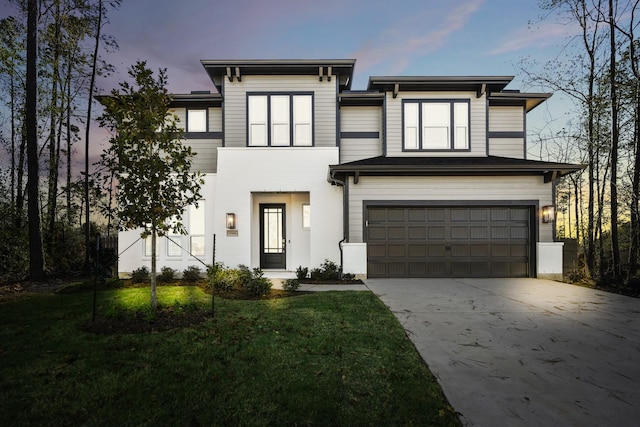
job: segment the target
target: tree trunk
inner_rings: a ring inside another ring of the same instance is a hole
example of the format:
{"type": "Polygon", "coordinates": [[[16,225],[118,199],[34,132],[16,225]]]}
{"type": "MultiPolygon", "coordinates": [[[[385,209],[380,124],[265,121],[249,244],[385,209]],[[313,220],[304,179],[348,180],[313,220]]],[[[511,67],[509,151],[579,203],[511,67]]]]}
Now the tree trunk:
{"type": "Polygon", "coordinates": [[[57,197],[59,156],[57,130],[58,120],[59,116],[58,111],[58,88],[60,77],[59,68],[60,46],[60,1],[57,0],[54,21],[53,57],[52,66],[51,96],[50,113],[49,155],[48,197],[48,233],[46,233],[48,246],[50,246],[52,241],[55,227],[57,204],[57,197]]]}
{"type": "Polygon", "coordinates": [[[610,191],[611,227],[612,270],[614,280],[618,281],[621,276],[621,269],[620,254],[618,234],[618,202],[617,179],[618,148],[619,142],[618,115],[616,60],[615,27],[613,4],[613,0],[609,0],[610,49],[610,90],[611,112],[611,168],[610,191]]]}
{"type": "Polygon", "coordinates": [[[85,224],[86,228],[85,233],[85,267],[90,269],[89,260],[89,253],[90,229],[89,224],[90,220],[89,187],[89,145],[91,117],[93,98],[93,94],[95,83],[95,78],[97,70],[97,60],[101,30],[103,7],[103,1],[99,0],[98,5],[98,15],[96,25],[95,42],[92,60],[92,69],[88,97],[88,103],[86,123],[85,144],[85,180],[84,187],[85,209],[85,224]]]}
{"type": "Polygon", "coordinates": [[[29,276],[31,280],[40,281],[45,278],[44,267],[44,256],[43,252],[38,194],[39,189],[37,114],[37,22],[38,4],[37,0],[27,0],[27,53],[26,76],[26,121],[28,176],[28,214],[29,236],[29,276]]]}
{"type": "Polygon", "coordinates": [[[634,123],[634,148],[635,148],[633,169],[632,182],[631,205],[631,234],[629,256],[629,266],[627,274],[627,281],[629,284],[636,274],[638,265],[638,254],[640,243],[640,215],[639,208],[640,186],[640,81],[636,81],[636,101],[634,123]]]}
{"type": "Polygon", "coordinates": [[[152,245],[151,268],[151,302],[152,310],[155,312],[157,309],[156,283],[156,243],[157,233],[154,227],[152,234],[152,240],[151,245],[152,245]]]}
{"type": "Polygon", "coordinates": [[[10,120],[11,156],[11,205],[12,215],[17,215],[16,206],[16,141],[15,118],[15,88],[14,73],[12,69],[10,73],[10,120]]]}
{"type": "Polygon", "coordinates": [[[71,163],[72,159],[72,147],[71,128],[70,119],[72,111],[71,104],[71,83],[72,63],[72,59],[70,56],[68,60],[67,77],[68,81],[67,84],[67,98],[66,127],[66,202],[66,215],[68,224],[71,225],[72,221],[72,206],[71,195],[72,173],[71,163]]]}

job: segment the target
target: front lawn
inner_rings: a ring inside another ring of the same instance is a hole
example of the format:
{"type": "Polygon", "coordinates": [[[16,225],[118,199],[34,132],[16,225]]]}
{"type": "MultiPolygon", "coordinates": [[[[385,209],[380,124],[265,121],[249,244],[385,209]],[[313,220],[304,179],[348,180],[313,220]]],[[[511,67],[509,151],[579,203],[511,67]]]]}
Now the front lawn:
{"type": "MultiPolygon", "coordinates": [[[[201,319],[199,323],[158,332],[130,333],[110,333],[104,328],[90,333],[92,293],[82,292],[31,296],[0,303],[0,413],[3,420],[12,425],[327,425],[460,425],[454,412],[445,400],[438,384],[406,337],[402,328],[385,306],[370,292],[330,292],[267,300],[242,301],[216,298],[216,317],[201,319]]],[[[148,305],[148,288],[101,291],[98,298],[100,318],[127,319],[132,310],[143,309],[148,305]]],[[[183,316],[210,309],[212,299],[198,287],[159,287],[159,301],[172,315],[183,316]]]]}

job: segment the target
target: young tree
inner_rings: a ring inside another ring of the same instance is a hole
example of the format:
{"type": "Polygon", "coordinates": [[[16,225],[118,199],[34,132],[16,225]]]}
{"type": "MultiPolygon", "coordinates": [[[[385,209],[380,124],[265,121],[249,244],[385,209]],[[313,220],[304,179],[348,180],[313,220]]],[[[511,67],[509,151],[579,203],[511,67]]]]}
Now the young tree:
{"type": "Polygon", "coordinates": [[[183,212],[188,205],[196,204],[200,197],[200,189],[203,182],[200,173],[190,171],[194,154],[189,146],[182,144],[181,131],[177,126],[178,118],[169,111],[170,96],[166,88],[167,81],[166,70],[160,69],[156,78],[143,60],[139,61],[128,70],[134,84],[120,83],[120,91],[114,89],[109,97],[99,97],[106,110],[99,119],[100,125],[110,130],[114,135],[110,140],[110,147],[103,153],[101,164],[117,175],[118,182],[117,207],[120,230],[142,229],[141,238],[151,237],[152,256],[151,293],[152,309],[157,309],[156,294],[156,237],[171,232],[186,234],[182,221],[183,212]]]}

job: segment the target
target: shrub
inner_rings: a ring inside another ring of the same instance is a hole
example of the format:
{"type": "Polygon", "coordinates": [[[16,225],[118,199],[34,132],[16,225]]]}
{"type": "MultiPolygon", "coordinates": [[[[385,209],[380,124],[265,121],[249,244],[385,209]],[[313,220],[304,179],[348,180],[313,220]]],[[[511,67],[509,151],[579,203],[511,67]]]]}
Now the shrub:
{"type": "Polygon", "coordinates": [[[214,283],[214,289],[220,292],[228,292],[238,285],[239,281],[239,277],[238,270],[232,269],[223,269],[218,272],[217,280],[214,283]]]}
{"type": "Polygon", "coordinates": [[[148,267],[144,266],[142,266],[132,272],[131,279],[133,283],[143,283],[149,280],[149,271],[148,267]]]}
{"type": "Polygon", "coordinates": [[[567,271],[566,279],[571,283],[577,283],[581,282],[586,279],[586,275],[582,269],[576,269],[568,272],[567,271]]]}
{"type": "Polygon", "coordinates": [[[355,275],[351,273],[345,273],[342,275],[342,279],[345,280],[353,280],[355,279],[355,275]]]}
{"type": "Polygon", "coordinates": [[[210,287],[219,292],[230,292],[239,282],[239,277],[238,270],[227,269],[223,263],[216,263],[215,265],[208,267],[207,274],[210,287]]]}
{"type": "Polygon", "coordinates": [[[166,266],[161,268],[161,272],[158,276],[157,278],[160,283],[169,283],[175,281],[175,276],[176,270],[175,270],[170,267],[166,266]]]}
{"type": "Polygon", "coordinates": [[[182,272],[182,280],[185,282],[192,283],[196,282],[201,279],[201,270],[199,267],[195,266],[190,266],[182,272]]]}
{"type": "Polygon", "coordinates": [[[296,271],[296,276],[298,280],[303,280],[307,278],[309,271],[310,270],[306,267],[299,266],[296,271]]]}
{"type": "Polygon", "coordinates": [[[320,268],[315,268],[311,270],[311,279],[314,280],[328,281],[331,280],[339,280],[339,267],[334,261],[325,260],[323,264],[321,264],[320,268]]]}
{"type": "Polygon", "coordinates": [[[239,265],[238,266],[239,277],[239,282],[240,286],[247,289],[253,277],[253,273],[251,269],[245,265],[241,264],[239,265]]]}
{"type": "Polygon", "coordinates": [[[282,285],[284,290],[290,292],[295,291],[299,288],[300,284],[299,280],[297,279],[288,279],[284,281],[282,285]]]}
{"type": "Polygon", "coordinates": [[[310,270],[310,276],[311,280],[323,280],[322,278],[323,274],[322,270],[319,268],[315,268],[310,270]]]}
{"type": "Polygon", "coordinates": [[[264,277],[264,274],[260,268],[255,268],[252,273],[250,282],[246,288],[253,294],[257,296],[261,296],[266,294],[270,292],[272,285],[271,281],[268,278],[264,277]]]}
{"type": "Polygon", "coordinates": [[[264,274],[260,268],[255,268],[252,270],[245,265],[238,265],[239,280],[240,286],[257,296],[261,296],[266,294],[271,290],[272,284],[270,280],[264,276],[264,274]]]}

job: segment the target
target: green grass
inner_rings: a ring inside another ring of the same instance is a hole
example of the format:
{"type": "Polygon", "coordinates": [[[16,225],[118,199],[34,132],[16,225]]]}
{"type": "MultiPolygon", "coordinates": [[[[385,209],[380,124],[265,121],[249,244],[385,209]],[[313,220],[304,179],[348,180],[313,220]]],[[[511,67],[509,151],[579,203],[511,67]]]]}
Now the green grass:
{"type": "MultiPolygon", "coordinates": [[[[216,317],[194,326],[160,332],[133,334],[95,334],[83,332],[82,326],[91,320],[91,292],[31,296],[0,304],[0,417],[14,425],[116,425],[120,426],[209,425],[461,425],[444,397],[439,386],[418,355],[395,318],[373,294],[366,292],[327,292],[272,300],[246,301],[216,299],[216,317]]],[[[148,304],[148,288],[106,290],[99,294],[99,312],[117,315],[125,310],[145,309],[148,304]]],[[[209,309],[211,298],[196,287],[160,287],[159,298],[162,305],[209,309]]]]}

